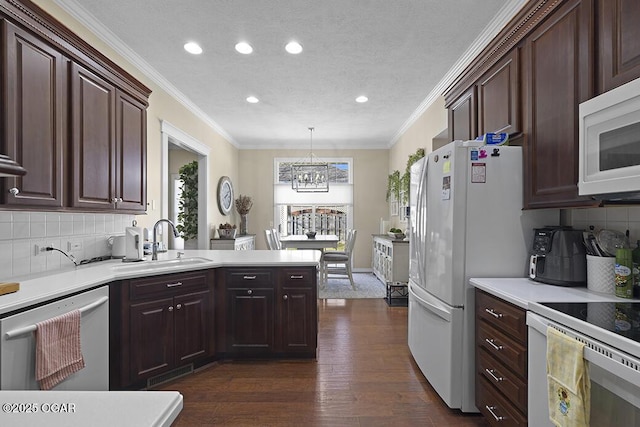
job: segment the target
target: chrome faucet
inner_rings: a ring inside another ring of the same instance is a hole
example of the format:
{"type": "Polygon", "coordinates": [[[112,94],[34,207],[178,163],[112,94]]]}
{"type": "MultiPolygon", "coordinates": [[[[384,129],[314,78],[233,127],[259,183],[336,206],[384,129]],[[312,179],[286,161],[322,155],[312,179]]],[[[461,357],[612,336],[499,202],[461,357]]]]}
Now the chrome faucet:
{"type": "Polygon", "coordinates": [[[157,229],[159,224],[163,222],[168,223],[171,227],[173,231],[174,237],[179,237],[179,234],[173,222],[167,219],[159,219],[155,224],[153,228],[153,232],[152,255],[152,260],[157,260],[158,245],[157,238],[157,229]]]}

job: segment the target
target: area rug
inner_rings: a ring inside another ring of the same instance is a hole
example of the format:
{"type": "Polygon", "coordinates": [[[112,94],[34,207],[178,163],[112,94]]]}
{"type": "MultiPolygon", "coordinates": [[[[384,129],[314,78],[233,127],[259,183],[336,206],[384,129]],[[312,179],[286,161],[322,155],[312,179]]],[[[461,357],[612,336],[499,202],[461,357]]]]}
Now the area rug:
{"type": "Polygon", "coordinates": [[[355,291],[351,286],[350,281],[345,277],[329,277],[328,282],[319,288],[319,299],[348,299],[371,298],[384,298],[386,295],[386,286],[372,273],[353,273],[355,287],[355,291]]]}

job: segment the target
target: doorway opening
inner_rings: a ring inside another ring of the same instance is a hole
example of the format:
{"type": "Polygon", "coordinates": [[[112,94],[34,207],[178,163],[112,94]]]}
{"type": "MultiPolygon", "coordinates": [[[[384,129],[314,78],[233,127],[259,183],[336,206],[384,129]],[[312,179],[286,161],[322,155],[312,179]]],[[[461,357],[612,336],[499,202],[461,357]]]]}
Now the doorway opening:
{"type": "MultiPolygon", "coordinates": [[[[184,150],[193,154],[198,162],[198,249],[209,249],[208,213],[209,199],[209,162],[210,148],[166,121],[162,121],[161,126],[162,142],[161,171],[162,181],[161,188],[162,192],[161,209],[162,218],[170,218],[171,200],[175,195],[172,189],[175,180],[170,176],[169,165],[170,150],[184,150]]],[[[162,235],[166,235],[166,225],[162,224],[164,228],[162,235]]],[[[174,249],[170,245],[168,249],[174,249]]]]}

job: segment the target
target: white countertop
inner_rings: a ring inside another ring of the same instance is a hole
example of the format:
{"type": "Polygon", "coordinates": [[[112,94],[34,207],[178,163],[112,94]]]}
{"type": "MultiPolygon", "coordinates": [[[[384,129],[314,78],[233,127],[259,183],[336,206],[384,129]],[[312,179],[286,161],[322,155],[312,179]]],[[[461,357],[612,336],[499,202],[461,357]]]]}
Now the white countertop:
{"type": "Polygon", "coordinates": [[[529,305],[533,303],[548,302],[628,302],[632,300],[617,297],[613,295],[591,291],[585,287],[565,287],[545,284],[534,281],[527,278],[470,278],[470,284],[489,293],[524,309],[529,309],[529,305]]]}
{"type": "MultiPolygon", "coordinates": [[[[320,251],[302,250],[298,251],[288,250],[279,251],[263,250],[241,251],[217,250],[182,250],[185,259],[202,258],[207,261],[196,264],[178,265],[170,265],[150,271],[144,268],[149,264],[155,263],[159,265],[163,261],[176,259],[179,251],[171,250],[167,252],[158,254],[158,264],[154,261],[145,261],[134,263],[124,263],[120,260],[109,260],[75,267],[69,262],[70,266],[61,270],[14,278],[10,281],[20,282],[20,290],[12,294],[0,295],[0,315],[88,289],[117,280],[139,277],[221,267],[250,267],[317,266],[320,259],[320,251]],[[133,267],[124,269],[118,268],[126,265],[133,267]]],[[[152,258],[148,254],[147,259],[152,258]]]]}
{"type": "Polygon", "coordinates": [[[96,427],[129,426],[133,427],[146,426],[170,426],[183,408],[183,396],[177,391],[124,391],[120,392],[94,391],[0,391],[0,426],[91,426],[96,427]]]}

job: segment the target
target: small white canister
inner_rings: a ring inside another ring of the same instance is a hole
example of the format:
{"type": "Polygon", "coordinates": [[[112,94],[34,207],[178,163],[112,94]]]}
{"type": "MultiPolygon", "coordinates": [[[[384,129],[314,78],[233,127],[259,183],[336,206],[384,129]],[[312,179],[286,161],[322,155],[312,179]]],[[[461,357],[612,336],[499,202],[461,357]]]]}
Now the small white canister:
{"type": "Polygon", "coordinates": [[[587,288],[592,291],[608,294],[615,294],[615,257],[603,257],[586,255],[587,261],[587,288]]]}

